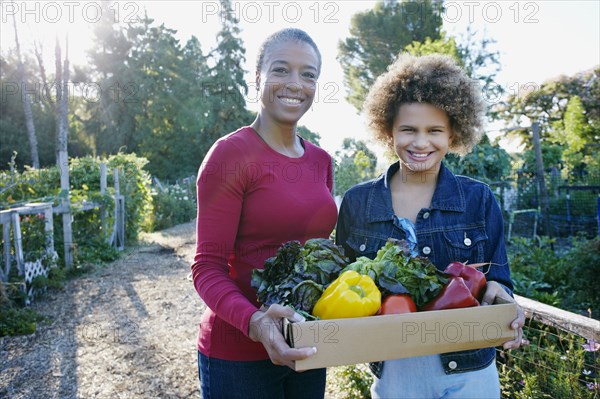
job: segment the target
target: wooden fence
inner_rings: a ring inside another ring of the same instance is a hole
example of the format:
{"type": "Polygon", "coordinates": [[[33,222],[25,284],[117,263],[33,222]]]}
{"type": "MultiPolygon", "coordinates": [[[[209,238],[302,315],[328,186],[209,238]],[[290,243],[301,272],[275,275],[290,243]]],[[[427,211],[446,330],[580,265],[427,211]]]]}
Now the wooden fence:
{"type": "MultiPolygon", "coordinates": [[[[25,285],[29,285],[35,277],[48,274],[48,267],[39,260],[27,263],[24,258],[20,219],[21,215],[43,214],[45,220],[46,254],[55,260],[57,256],[54,246],[53,215],[58,214],[71,218],[73,205],[70,201],[55,205],[51,202],[37,203],[28,203],[16,208],[0,211],[0,222],[2,229],[4,259],[0,268],[0,282],[7,283],[11,272],[11,265],[15,265],[19,276],[23,277],[25,285]]],[[[113,169],[114,181],[114,220],[111,234],[107,239],[110,244],[119,250],[123,250],[125,245],[125,209],[124,196],[120,194],[119,173],[118,169],[113,169]]],[[[108,231],[106,210],[99,204],[93,202],[85,201],[77,205],[77,212],[99,209],[103,231],[108,231]]],[[[72,224],[68,223],[63,231],[65,246],[65,253],[71,253],[74,243],[71,242],[72,233],[70,229],[72,224]]],[[[100,164],[100,182],[101,194],[105,194],[107,185],[107,171],[106,164],[100,164]]],[[[65,266],[70,267],[69,259],[65,258],[65,266]]],[[[31,288],[27,295],[32,296],[31,288]]]]}

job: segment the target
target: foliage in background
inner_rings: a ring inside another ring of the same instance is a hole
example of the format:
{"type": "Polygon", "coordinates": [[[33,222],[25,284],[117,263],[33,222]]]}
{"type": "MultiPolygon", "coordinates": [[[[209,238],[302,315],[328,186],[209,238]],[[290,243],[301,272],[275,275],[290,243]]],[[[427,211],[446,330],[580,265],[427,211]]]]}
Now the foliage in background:
{"type": "Polygon", "coordinates": [[[590,310],[595,318],[600,317],[600,293],[597,288],[600,284],[600,238],[590,239],[578,236],[571,239],[571,248],[560,252],[552,248],[554,241],[543,237],[539,246],[532,239],[520,238],[513,239],[508,247],[509,260],[515,283],[515,293],[545,303],[576,313],[587,315],[590,310]]]}
{"type": "Polygon", "coordinates": [[[488,183],[495,182],[499,182],[506,179],[510,176],[511,168],[511,159],[509,154],[495,142],[493,145],[485,134],[479,143],[474,148],[472,152],[462,157],[452,154],[447,155],[445,161],[447,166],[453,173],[470,177],[488,183]]]}
{"type": "Polygon", "coordinates": [[[583,338],[528,319],[524,332],[531,344],[516,350],[499,352],[498,363],[501,385],[502,397],[514,399],[547,398],[581,398],[598,399],[600,395],[599,375],[600,365],[599,344],[583,338]]]}
{"type": "MultiPolygon", "coordinates": [[[[537,121],[540,125],[540,136],[542,142],[548,139],[552,128],[555,123],[563,120],[566,112],[569,101],[573,96],[578,96],[585,111],[586,120],[591,126],[591,130],[586,132],[586,141],[590,143],[597,142],[600,131],[600,104],[597,100],[600,96],[600,68],[596,67],[589,70],[580,72],[571,76],[561,76],[546,81],[539,86],[533,83],[519,86],[511,92],[506,100],[497,104],[495,111],[498,115],[509,127],[514,128],[530,125],[526,121],[537,121]]],[[[531,133],[530,129],[522,129],[511,131],[510,134],[521,138],[527,149],[532,149],[531,133]]]]}
{"type": "Polygon", "coordinates": [[[153,211],[151,225],[151,231],[162,230],[180,224],[188,222],[196,217],[196,201],[195,182],[191,181],[186,184],[177,184],[159,189],[152,195],[153,201],[153,211]]]}
{"type": "Polygon", "coordinates": [[[482,37],[469,28],[463,37],[449,37],[443,30],[443,2],[436,0],[418,1],[408,0],[377,2],[373,9],[357,13],[352,17],[349,37],[338,44],[338,58],[342,66],[347,94],[346,98],[357,110],[361,112],[365,96],[377,77],[386,71],[388,66],[404,51],[414,55],[424,55],[436,53],[449,55],[456,59],[466,72],[482,90],[485,99],[491,103],[496,103],[503,91],[502,87],[495,83],[494,79],[499,70],[499,53],[491,49],[494,40],[482,37]]]}
{"type": "Polygon", "coordinates": [[[441,16],[442,6],[441,1],[424,0],[414,1],[378,1],[372,9],[354,14],[351,20],[350,37],[338,43],[338,59],[342,66],[347,94],[346,98],[358,111],[362,110],[362,106],[367,93],[377,77],[382,74],[404,48],[415,41],[424,42],[428,37],[432,40],[439,40],[443,21],[441,16]]]}
{"type": "Polygon", "coordinates": [[[320,134],[312,131],[306,127],[301,125],[298,125],[297,130],[297,135],[298,135],[307,140],[313,144],[317,146],[320,146],[320,142],[321,138],[320,134]]]}
{"type": "MultiPolygon", "coordinates": [[[[84,66],[74,66],[71,74],[74,88],[70,93],[69,112],[69,155],[76,158],[88,155],[105,157],[119,153],[136,153],[150,160],[146,168],[155,177],[174,180],[196,173],[205,154],[216,139],[250,122],[253,116],[245,107],[247,88],[243,67],[245,50],[230,2],[222,1],[222,28],[218,34],[217,46],[204,55],[199,39],[193,36],[185,44],[176,39],[174,30],[162,25],[158,26],[147,16],[126,25],[115,22],[110,2],[102,2],[103,11],[92,32],[93,44],[88,53],[90,62],[84,66]],[[82,87],[95,89],[83,91],[82,87]]],[[[0,149],[0,164],[5,165],[15,150],[21,155],[17,161],[18,170],[22,170],[30,161],[28,141],[24,140],[25,124],[19,81],[16,56],[4,51],[0,58],[0,79],[2,83],[2,100],[0,104],[0,131],[3,137],[0,149]]],[[[52,66],[46,65],[44,69],[50,72],[46,78],[31,55],[24,54],[28,87],[33,93],[30,97],[38,139],[41,165],[47,167],[55,163],[55,123],[52,103],[54,94],[43,89],[45,80],[53,82],[52,66]]]]}
{"type": "Polygon", "coordinates": [[[342,196],[348,189],[357,184],[376,177],[377,156],[368,147],[365,142],[351,138],[344,138],[342,145],[342,149],[338,150],[334,156],[335,168],[335,195],[342,196]]]}

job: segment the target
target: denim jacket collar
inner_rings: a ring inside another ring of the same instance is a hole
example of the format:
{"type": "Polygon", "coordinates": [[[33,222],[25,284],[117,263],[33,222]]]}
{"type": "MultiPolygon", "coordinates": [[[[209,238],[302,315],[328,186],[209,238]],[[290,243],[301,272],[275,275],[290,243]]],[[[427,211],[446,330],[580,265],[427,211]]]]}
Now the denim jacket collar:
{"type": "MultiPolygon", "coordinates": [[[[388,221],[393,219],[394,213],[392,203],[390,185],[391,178],[399,169],[399,160],[389,167],[386,173],[374,180],[370,192],[369,199],[367,203],[367,216],[368,222],[375,222],[388,221]],[[377,200],[377,198],[383,199],[383,201],[377,200]]],[[[437,185],[432,200],[431,209],[436,209],[450,211],[464,212],[466,208],[464,194],[462,188],[454,174],[441,163],[437,185]]]]}

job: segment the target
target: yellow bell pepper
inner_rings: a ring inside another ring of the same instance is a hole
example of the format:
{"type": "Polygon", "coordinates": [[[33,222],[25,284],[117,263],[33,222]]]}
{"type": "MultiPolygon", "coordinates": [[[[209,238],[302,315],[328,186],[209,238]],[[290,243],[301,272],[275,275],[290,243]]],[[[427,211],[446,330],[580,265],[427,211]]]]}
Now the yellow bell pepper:
{"type": "Polygon", "coordinates": [[[361,317],[374,315],[378,310],[381,304],[381,294],[374,281],[368,275],[362,275],[355,271],[349,270],[340,275],[323,293],[315,305],[313,311],[313,315],[323,319],[331,319],[361,317]]]}

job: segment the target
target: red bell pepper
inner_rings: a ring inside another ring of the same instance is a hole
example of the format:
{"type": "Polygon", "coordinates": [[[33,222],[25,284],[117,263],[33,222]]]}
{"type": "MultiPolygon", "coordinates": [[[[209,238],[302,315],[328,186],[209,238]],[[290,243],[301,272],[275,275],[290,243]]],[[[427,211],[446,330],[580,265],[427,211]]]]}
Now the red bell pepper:
{"type": "Polygon", "coordinates": [[[479,300],[483,294],[483,290],[486,285],[486,279],[485,274],[475,268],[478,265],[469,265],[459,262],[451,262],[443,272],[455,277],[461,277],[463,278],[473,297],[479,300]]]}
{"type": "Polygon", "coordinates": [[[452,277],[439,294],[431,301],[424,305],[421,309],[422,311],[449,309],[479,306],[479,301],[472,295],[463,278],[461,277],[452,277]]]}

